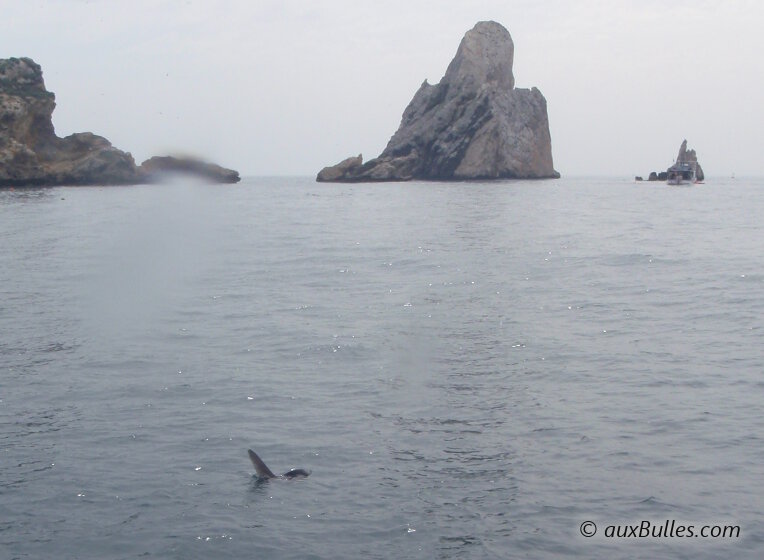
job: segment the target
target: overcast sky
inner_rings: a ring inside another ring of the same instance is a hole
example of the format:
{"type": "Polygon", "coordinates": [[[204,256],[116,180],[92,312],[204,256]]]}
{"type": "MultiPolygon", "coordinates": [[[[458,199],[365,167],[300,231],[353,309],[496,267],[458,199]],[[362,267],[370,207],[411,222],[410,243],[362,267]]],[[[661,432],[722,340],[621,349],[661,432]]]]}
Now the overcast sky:
{"type": "Polygon", "coordinates": [[[555,168],[565,175],[609,174],[628,177],[668,167],[684,137],[696,150],[707,175],[764,175],[764,2],[749,0],[571,0],[390,0],[259,0],[219,2],[195,0],[66,1],[0,0],[0,58],[30,56],[42,65],[47,89],[56,93],[55,129],[60,136],[87,130],[107,137],[114,145],[132,153],[138,162],[158,153],[198,154],[248,175],[313,175],[324,166],[362,152],[366,160],[378,155],[398,126],[403,110],[423,80],[438,83],[466,31],[479,20],[494,19],[509,29],[515,44],[514,71],[517,87],[538,87],[547,98],[555,168]]]}

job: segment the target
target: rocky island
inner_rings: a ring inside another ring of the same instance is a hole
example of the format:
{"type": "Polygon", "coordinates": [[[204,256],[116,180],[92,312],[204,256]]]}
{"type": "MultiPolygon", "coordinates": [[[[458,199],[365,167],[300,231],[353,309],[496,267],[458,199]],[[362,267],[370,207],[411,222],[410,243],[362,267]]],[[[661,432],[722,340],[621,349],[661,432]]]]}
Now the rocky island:
{"type": "Polygon", "coordinates": [[[240,181],[240,177],[237,171],[229,169],[191,157],[161,156],[155,156],[141,163],[140,169],[146,182],[159,182],[168,174],[175,174],[190,175],[214,183],[236,183],[240,181]]]}
{"type": "MultiPolygon", "coordinates": [[[[673,176],[680,174],[687,175],[689,171],[694,175],[693,180],[702,181],[705,179],[703,170],[698,160],[695,149],[687,149],[687,140],[685,139],[680,146],[675,163],[669,167],[666,171],[657,172],[652,170],[648,177],[648,181],[667,181],[673,176]]],[[[638,176],[634,178],[640,182],[643,178],[638,176]]]]}
{"type": "MultiPolygon", "coordinates": [[[[97,185],[120,185],[150,182],[158,175],[154,172],[159,164],[150,160],[138,167],[130,153],[117,149],[106,139],[88,132],[75,134],[62,138],[56,136],[52,122],[52,114],[55,107],[55,95],[45,89],[41,67],[30,58],[0,59],[0,186],[97,185]]],[[[238,182],[238,172],[194,160],[182,170],[216,182],[238,182]]],[[[174,167],[183,166],[176,161],[169,164],[174,167]]]]}
{"type": "Polygon", "coordinates": [[[405,110],[399,127],[380,156],[364,163],[361,155],[345,159],[337,165],[326,167],[317,176],[318,182],[357,182],[427,180],[474,180],[516,178],[560,178],[553,165],[546,101],[540,90],[516,88],[513,73],[514,44],[508,31],[499,22],[480,22],[464,36],[444,76],[438,84],[432,85],[425,80],[405,110]]]}

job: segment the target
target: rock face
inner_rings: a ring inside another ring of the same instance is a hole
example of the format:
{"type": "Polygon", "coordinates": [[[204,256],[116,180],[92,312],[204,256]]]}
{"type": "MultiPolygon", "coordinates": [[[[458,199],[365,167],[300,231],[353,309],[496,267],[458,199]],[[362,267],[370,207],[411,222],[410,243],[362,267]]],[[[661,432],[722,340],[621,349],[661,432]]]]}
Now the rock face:
{"type": "Polygon", "coordinates": [[[648,181],[666,181],[669,177],[670,173],[678,166],[682,164],[689,164],[695,167],[696,179],[701,182],[705,179],[703,170],[698,161],[696,153],[694,149],[687,150],[687,141],[686,139],[682,141],[675,163],[669,167],[667,171],[657,172],[653,171],[649,175],[648,181]]]}
{"type": "Polygon", "coordinates": [[[218,165],[193,158],[168,156],[156,156],[144,161],[139,168],[148,182],[155,182],[159,181],[168,174],[180,174],[189,175],[203,179],[213,183],[236,183],[240,181],[239,173],[235,170],[224,168],[218,165]]]}
{"type": "Polygon", "coordinates": [[[685,163],[694,164],[696,171],[696,178],[702,182],[704,179],[704,174],[697,157],[696,153],[694,149],[687,150],[687,141],[685,138],[680,147],[676,161],[676,164],[685,163]]]}
{"type": "Polygon", "coordinates": [[[238,172],[195,160],[171,158],[152,158],[139,168],[130,154],[114,147],[105,138],[89,133],[78,133],[62,138],[56,136],[52,122],[52,113],[55,107],[55,95],[45,89],[41,67],[29,58],[0,59],[0,186],[89,185],[119,185],[149,182],[154,178],[153,172],[160,167],[198,175],[214,182],[230,183],[239,181],[238,172]]]}
{"type": "Polygon", "coordinates": [[[362,155],[360,154],[355,157],[350,157],[333,166],[326,167],[320,171],[317,177],[317,181],[322,182],[335,182],[340,181],[345,177],[353,176],[361,171],[362,163],[362,155]]]}
{"type": "Polygon", "coordinates": [[[55,95],[45,89],[40,66],[28,58],[0,59],[0,186],[50,185],[59,184],[126,184],[140,182],[141,176],[131,155],[115,148],[105,138],[89,133],[79,133],[63,138],[56,137],[51,119],[55,104],[55,95]]]}
{"type": "Polygon", "coordinates": [[[469,180],[511,178],[559,178],[553,166],[546,100],[538,89],[514,89],[513,62],[514,46],[509,32],[497,22],[479,22],[466,34],[440,83],[431,85],[425,80],[405,110],[399,128],[379,157],[362,164],[361,156],[347,159],[337,165],[324,168],[317,176],[318,181],[344,182],[426,180],[469,180]]]}

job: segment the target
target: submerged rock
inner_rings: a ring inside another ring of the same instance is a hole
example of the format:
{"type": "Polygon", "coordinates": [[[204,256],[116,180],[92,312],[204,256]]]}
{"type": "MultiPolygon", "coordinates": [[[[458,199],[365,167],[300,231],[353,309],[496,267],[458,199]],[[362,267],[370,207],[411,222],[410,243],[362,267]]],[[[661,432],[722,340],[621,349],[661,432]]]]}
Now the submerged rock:
{"type": "Polygon", "coordinates": [[[160,156],[155,156],[143,162],[140,167],[140,171],[144,174],[147,181],[152,182],[161,181],[167,174],[181,174],[194,176],[215,183],[236,183],[240,181],[239,173],[235,170],[224,168],[219,165],[188,157],[160,156]]]}
{"type": "MultiPolygon", "coordinates": [[[[145,167],[137,167],[131,154],[113,147],[107,139],[88,132],[73,134],[64,138],[56,136],[52,122],[52,113],[55,108],[55,95],[45,89],[41,67],[29,58],[0,59],[0,186],[87,185],[120,185],[146,182],[154,176],[147,172],[163,163],[152,163],[145,167]]],[[[163,165],[181,167],[186,171],[217,182],[235,182],[239,180],[237,172],[194,160],[177,160],[163,165]]]]}
{"type": "Polygon", "coordinates": [[[513,63],[514,47],[509,31],[495,21],[480,22],[465,34],[453,59],[440,83],[432,85],[425,80],[405,110],[399,127],[380,156],[363,164],[360,156],[347,159],[337,165],[323,168],[316,180],[341,182],[427,180],[468,180],[510,178],[559,178],[553,166],[546,100],[538,89],[514,89],[513,63]]]}

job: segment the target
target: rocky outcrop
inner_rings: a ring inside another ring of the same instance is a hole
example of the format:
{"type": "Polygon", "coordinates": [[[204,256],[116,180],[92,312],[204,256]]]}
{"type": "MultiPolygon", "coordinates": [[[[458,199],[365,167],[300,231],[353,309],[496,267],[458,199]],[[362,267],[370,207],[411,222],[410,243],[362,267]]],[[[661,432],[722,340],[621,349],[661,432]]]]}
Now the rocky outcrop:
{"type": "Polygon", "coordinates": [[[324,169],[317,176],[318,181],[344,182],[426,180],[468,180],[510,178],[559,178],[553,166],[546,100],[538,89],[520,89],[514,87],[513,65],[514,47],[509,31],[495,21],[480,22],[466,34],[440,83],[432,85],[425,80],[405,110],[399,128],[379,157],[363,163],[360,155],[324,169]]]}
{"type": "MultiPolygon", "coordinates": [[[[147,172],[153,165],[138,168],[131,154],[117,149],[106,139],[88,132],[73,134],[64,138],[56,136],[52,122],[52,114],[55,107],[55,95],[45,89],[41,67],[29,58],[0,59],[0,186],[83,185],[106,185],[142,183],[152,178],[147,172]]],[[[205,178],[222,182],[238,182],[238,173],[211,164],[185,163],[186,172],[198,172],[205,178]]]]}
{"type": "Polygon", "coordinates": [[[702,181],[704,180],[704,174],[702,168],[699,163],[696,153],[694,149],[687,150],[687,141],[685,138],[680,147],[676,161],[676,164],[687,163],[695,167],[695,171],[697,180],[702,181]]]}
{"type": "Polygon", "coordinates": [[[322,182],[336,182],[347,176],[351,176],[359,172],[363,162],[361,153],[357,157],[350,157],[342,161],[336,165],[323,168],[317,175],[317,181],[322,182]]]}
{"type": "Polygon", "coordinates": [[[649,174],[648,181],[666,181],[672,173],[683,167],[687,170],[687,164],[695,169],[695,176],[696,180],[701,181],[705,179],[703,170],[698,161],[696,153],[694,149],[687,150],[687,139],[682,141],[675,163],[669,167],[667,171],[657,172],[654,171],[649,174]]]}
{"type": "Polygon", "coordinates": [[[131,155],[115,148],[105,138],[89,133],[79,133],[62,138],[56,137],[52,121],[52,113],[55,107],[55,95],[45,89],[40,66],[28,58],[11,58],[0,60],[0,185],[10,186],[72,184],[120,184],[140,182],[141,176],[131,155]]]}
{"type": "Polygon", "coordinates": [[[143,162],[139,169],[144,175],[147,182],[160,182],[168,175],[180,174],[193,176],[214,183],[236,183],[240,181],[239,173],[235,170],[224,168],[216,164],[189,157],[155,156],[143,162]]]}

